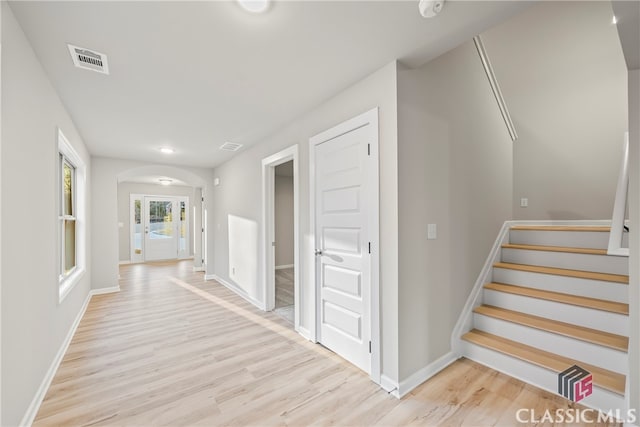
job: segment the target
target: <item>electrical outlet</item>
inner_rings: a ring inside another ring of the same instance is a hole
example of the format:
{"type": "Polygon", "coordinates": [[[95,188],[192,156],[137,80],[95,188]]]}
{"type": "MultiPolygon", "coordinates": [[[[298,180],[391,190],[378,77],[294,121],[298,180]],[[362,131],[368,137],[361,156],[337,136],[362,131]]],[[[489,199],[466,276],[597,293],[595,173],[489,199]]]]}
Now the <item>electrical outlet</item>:
{"type": "Polygon", "coordinates": [[[521,198],[520,203],[520,207],[526,208],[527,206],[528,208],[528,198],[521,198]]]}

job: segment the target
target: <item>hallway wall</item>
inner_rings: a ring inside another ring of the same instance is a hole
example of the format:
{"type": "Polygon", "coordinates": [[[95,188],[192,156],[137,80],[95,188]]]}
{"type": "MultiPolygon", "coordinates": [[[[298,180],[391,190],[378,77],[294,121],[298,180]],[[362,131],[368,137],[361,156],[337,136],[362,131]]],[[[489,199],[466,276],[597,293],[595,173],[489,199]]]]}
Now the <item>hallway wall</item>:
{"type": "MultiPolygon", "coordinates": [[[[58,155],[57,134],[59,127],[87,166],[87,177],[90,181],[91,160],[81,137],[39,62],[7,3],[2,1],[2,100],[2,155],[1,159],[2,205],[2,256],[1,387],[2,426],[20,425],[32,404],[37,401],[42,383],[51,372],[52,364],[56,358],[90,291],[91,265],[86,265],[87,271],[66,297],[59,303],[58,261],[60,253],[58,239],[58,215],[56,208],[58,155]]],[[[87,208],[87,248],[86,259],[90,260],[91,214],[87,208]]],[[[88,203],[92,192],[87,191],[88,203]]]]}
{"type": "Polygon", "coordinates": [[[624,132],[628,130],[626,66],[609,1],[548,1],[538,3],[522,13],[482,34],[483,40],[519,137],[514,144],[514,183],[513,206],[515,219],[555,220],[574,219],[611,219],[622,153],[624,132]],[[528,198],[528,208],[520,207],[520,198],[528,198]]]}

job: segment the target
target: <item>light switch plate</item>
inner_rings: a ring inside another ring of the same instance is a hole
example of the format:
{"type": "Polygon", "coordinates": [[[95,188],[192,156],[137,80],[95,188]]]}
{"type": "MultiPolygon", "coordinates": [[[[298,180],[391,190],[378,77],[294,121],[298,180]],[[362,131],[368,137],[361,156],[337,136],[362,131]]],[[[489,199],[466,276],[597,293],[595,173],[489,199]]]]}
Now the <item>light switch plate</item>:
{"type": "Polygon", "coordinates": [[[428,224],[427,229],[427,239],[429,240],[433,240],[437,239],[437,224],[428,224]]]}

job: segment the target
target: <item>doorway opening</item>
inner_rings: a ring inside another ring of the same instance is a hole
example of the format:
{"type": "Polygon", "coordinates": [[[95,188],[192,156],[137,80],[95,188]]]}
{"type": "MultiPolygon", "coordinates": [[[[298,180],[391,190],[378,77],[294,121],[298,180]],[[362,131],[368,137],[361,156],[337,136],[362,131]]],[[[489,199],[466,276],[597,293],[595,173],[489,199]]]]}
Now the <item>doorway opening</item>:
{"type": "Polygon", "coordinates": [[[274,192],[274,223],[275,279],[275,312],[294,325],[294,299],[295,295],[294,282],[295,269],[294,262],[294,206],[293,159],[275,167],[274,192]]]}
{"type": "Polygon", "coordinates": [[[263,187],[264,261],[264,293],[265,299],[264,308],[267,312],[273,310],[291,323],[295,330],[299,330],[300,324],[299,252],[298,235],[298,200],[298,146],[293,146],[262,160],[263,187]]]}

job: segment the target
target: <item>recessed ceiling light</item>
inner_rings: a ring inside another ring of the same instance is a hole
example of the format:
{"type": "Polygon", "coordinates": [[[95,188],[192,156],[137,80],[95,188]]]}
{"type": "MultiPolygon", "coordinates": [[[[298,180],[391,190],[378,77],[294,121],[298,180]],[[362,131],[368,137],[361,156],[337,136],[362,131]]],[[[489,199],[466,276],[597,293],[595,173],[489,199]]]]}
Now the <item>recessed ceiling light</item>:
{"type": "Polygon", "coordinates": [[[162,178],[160,179],[159,180],[160,184],[163,185],[167,186],[171,184],[172,182],[172,180],[167,178],[162,178]]]}
{"type": "Polygon", "coordinates": [[[175,152],[174,149],[167,147],[163,147],[159,149],[164,154],[173,154],[175,152]]]}
{"type": "Polygon", "coordinates": [[[238,3],[246,10],[252,13],[262,13],[266,12],[270,4],[270,0],[238,0],[238,3]]]}

